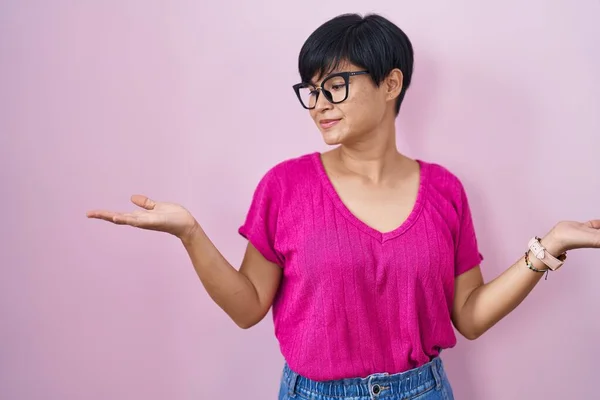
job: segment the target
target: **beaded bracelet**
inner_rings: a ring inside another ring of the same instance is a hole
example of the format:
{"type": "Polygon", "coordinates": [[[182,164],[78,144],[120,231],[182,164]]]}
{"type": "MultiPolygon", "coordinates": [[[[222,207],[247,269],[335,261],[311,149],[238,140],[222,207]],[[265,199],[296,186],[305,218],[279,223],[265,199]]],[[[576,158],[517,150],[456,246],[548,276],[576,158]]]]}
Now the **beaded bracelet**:
{"type": "Polygon", "coordinates": [[[548,268],[541,270],[534,267],[533,262],[532,264],[529,258],[529,251],[526,251],[525,254],[525,262],[528,268],[533,271],[535,272],[542,273],[546,273],[545,280],[547,280],[549,271],[550,271],[550,268],[548,268]]]}

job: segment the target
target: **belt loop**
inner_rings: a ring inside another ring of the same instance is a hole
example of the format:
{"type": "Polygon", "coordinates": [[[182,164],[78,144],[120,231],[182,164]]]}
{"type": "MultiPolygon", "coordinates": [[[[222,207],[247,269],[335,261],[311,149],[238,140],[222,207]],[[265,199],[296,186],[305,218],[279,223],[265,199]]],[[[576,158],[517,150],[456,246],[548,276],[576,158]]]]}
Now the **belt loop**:
{"type": "Polygon", "coordinates": [[[432,373],[434,377],[434,379],[436,383],[436,388],[437,390],[441,390],[442,386],[442,380],[440,374],[441,363],[439,357],[435,359],[434,359],[432,363],[431,364],[432,373]]]}
{"type": "Polygon", "coordinates": [[[290,375],[288,381],[288,396],[292,398],[295,398],[297,380],[299,375],[295,372],[290,369],[290,371],[289,369],[290,375]]]}

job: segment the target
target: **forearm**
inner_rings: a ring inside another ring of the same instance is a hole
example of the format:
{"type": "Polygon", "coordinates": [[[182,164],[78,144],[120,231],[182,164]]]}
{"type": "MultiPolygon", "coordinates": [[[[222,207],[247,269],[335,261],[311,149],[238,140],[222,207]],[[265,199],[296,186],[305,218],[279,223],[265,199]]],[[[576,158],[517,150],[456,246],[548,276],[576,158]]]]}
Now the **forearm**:
{"type": "MultiPolygon", "coordinates": [[[[524,255],[513,265],[493,280],[473,290],[460,310],[460,319],[461,327],[468,338],[477,338],[493,326],[517,307],[533,289],[545,274],[528,269],[524,255]]],[[[542,245],[552,254],[556,256],[562,252],[558,245],[551,235],[548,235],[541,240],[542,245]]],[[[529,260],[537,270],[544,270],[548,267],[537,259],[529,251],[529,260]]]]}
{"type": "Polygon", "coordinates": [[[256,288],[249,279],[230,264],[211,241],[199,225],[188,237],[182,238],[182,242],[191,260],[196,272],[208,294],[218,306],[224,310],[237,325],[244,328],[250,327],[263,317],[258,294],[256,288]]]}

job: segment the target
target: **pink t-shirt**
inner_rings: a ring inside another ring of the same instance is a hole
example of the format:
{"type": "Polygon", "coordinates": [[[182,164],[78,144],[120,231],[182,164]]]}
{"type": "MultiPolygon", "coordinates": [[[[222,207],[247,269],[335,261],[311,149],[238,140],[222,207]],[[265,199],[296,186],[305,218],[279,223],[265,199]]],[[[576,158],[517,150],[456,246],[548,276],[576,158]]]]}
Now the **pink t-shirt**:
{"type": "Polygon", "coordinates": [[[398,373],[420,366],[439,354],[440,350],[455,346],[456,340],[451,318],[455,276],[479,265],[482,260],[478,247],[466,194],[459,179],[442,166],[418,160],[420,167],[420,186],[415,206],[408,218],[401,226],[390,232],[382,233],[370,227],[354,216],[344,205],[326,174],[318,152],[282,162],[267,172],[258,185],[245,222],[239,230],[268,260],[283,267],[283,277],[273,305],[275,333],[283,355],[292,370],[305,377],[319,381],[366,376],[375,373],[398,373]]]}

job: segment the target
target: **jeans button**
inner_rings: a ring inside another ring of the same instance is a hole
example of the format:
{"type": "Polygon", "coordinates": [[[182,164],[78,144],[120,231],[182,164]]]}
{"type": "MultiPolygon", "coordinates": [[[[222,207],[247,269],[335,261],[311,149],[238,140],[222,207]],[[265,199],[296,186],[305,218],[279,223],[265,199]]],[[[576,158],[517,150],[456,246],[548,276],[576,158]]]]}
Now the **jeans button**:
{"type": "Polygon", "coordinates": [[[372,392],[374,395],[378,395],[381,391],[381,387],[377,384],[374,384],[372,388],[372,392]]]}

